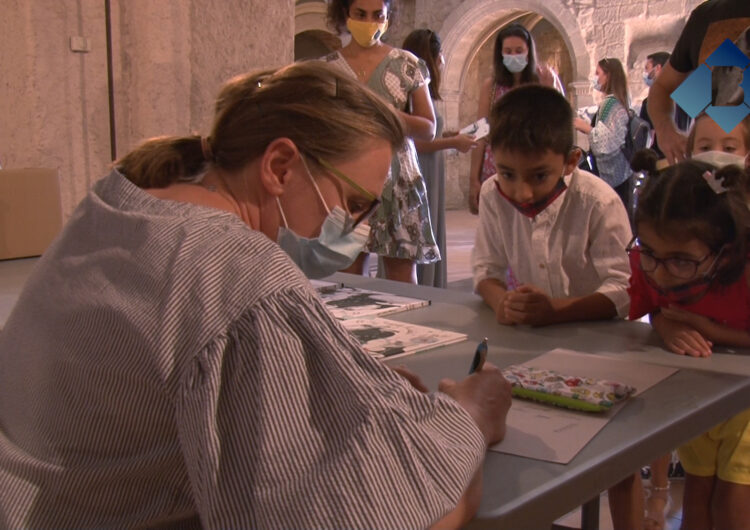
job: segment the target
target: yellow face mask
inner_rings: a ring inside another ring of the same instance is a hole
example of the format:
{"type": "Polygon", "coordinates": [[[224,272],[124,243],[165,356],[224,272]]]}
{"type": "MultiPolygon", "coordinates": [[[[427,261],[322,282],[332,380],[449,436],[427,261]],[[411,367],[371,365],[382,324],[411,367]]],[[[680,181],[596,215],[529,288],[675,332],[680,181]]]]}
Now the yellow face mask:
{"type": "Polygon", "coordinates": [[[371,22],[359,21],[348,18],[346,26],[355,41],[361,46],[367,48],[374,46],[380,39],[387,29],[388,23],[387,21],[381,23],[375,22],[371,22]]]}

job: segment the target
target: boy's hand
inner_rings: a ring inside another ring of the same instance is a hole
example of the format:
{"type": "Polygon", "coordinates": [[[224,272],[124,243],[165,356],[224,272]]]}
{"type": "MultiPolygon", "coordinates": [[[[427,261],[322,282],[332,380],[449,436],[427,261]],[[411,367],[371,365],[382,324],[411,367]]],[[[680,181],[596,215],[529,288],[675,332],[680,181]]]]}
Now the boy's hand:
{"type": "Polygon", "coordinates": [[[500,298],[496,307],[495,306],[495,311],[496,321],[501,324],[508,325],[512,325],[515,323],[509,319],[506,315],[505,308],[506,306],[505,301],[508,295],[512,291],[505,291],[500,298]]]}
{"type": "Polygon", "coordinates": [[[507,292],[503,300],[505,318],[511,323],[518,324],[527,324],[535,326],[539,326],[553,323],[556,309],[550,296],[536,286],[530,285],[522,285],[515,290],[507,292]]]}
{"type": "MultiPolygon", "coordinates": [[[[653,317],[652,322],[654,328],[661,337],[669,349],[675,353],[682,355],[687,355],[695,357],[709,357],[712,353],[712,342],[708,340],[693,326],[689,323],[668,317],[667,314],[676,315],[681,318],[685,318],[682,310],[672,309],[662,309],[661,312],[653,317]]],[[[694,317],[698,315],[690,315],[694,317]]]]}

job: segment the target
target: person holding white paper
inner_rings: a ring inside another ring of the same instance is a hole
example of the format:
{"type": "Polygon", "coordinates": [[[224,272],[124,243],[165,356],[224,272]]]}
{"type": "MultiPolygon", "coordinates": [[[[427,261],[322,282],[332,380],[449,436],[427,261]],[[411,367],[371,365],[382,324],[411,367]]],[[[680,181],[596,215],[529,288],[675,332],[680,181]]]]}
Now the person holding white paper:
{"type": "MultiPolygon", "coordinates": [[[[436,112],[436,138],[431,141],[416,139],[414,141],[418,154],[419,165],[426,184],[432,226],[442,259],[438,263],[418,265],[417,269],[418,281],[421,285],[440,287],[447,287],[445,207],[445,167],[444,150],[455,149],[463,153],[477,147],[478,141],[472,136],[451,131],[443,132],[443,118],[436,112]]],[[[440,91],[441,76],[445,61],[441,47],[441,42],[437,34],[429,29],[418,29],[410,33],[405,39],[402,48],[411,52],[424,61],[428,68],[430,79],[429,90],[433,102],[441,100],[440,91]]]]}

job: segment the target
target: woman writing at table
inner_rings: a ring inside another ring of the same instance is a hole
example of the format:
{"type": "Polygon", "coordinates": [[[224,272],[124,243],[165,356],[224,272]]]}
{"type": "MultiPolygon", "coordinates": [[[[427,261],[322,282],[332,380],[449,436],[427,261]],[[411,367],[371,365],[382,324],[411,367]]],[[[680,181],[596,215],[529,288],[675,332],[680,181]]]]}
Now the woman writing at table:
{"type": "Polygon", "coordinates": [[[465,523],[477,509],[481,487],[480,465],[487,445],[502,439],[511,392],[498,370],[490,367],[457,383],[442,383],[441,392],[425,394],[414,375],[406,379],[372,359],[328,312],[296,265],[326,274],[348,264],[360,251],[368,230],[366,220],[381,193],[394,149],[404,141],[401,122],[388,106],[361,85],[320,62],[238,77],[221,92],[210,136],[153,138],[125,156],[79,205],[63,232],[37,265],[0,336],[0,527],[139,527],[199,525],[208,528],[456,527],[465,523]]]}

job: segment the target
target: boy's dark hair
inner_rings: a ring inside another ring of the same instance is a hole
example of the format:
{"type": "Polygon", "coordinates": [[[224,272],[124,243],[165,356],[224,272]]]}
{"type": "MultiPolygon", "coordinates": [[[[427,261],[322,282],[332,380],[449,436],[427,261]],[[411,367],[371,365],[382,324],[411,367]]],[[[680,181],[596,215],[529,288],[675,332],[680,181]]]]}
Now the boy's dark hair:
{"type": "Polygon", "coordinates": [[[652,61],[653,67],[658,65],[663,67],[670,58],[670,53],[663,51],[659,51],[661,52],[656,52],[648,55],[646,59],[652,61]]]}
{"type": "Polygon", "coordinates": [[[647,224],[661,236],[683,241],[696,239],[705,243],[714,254],[726,246],[722,255],[728,260],[718,271],[716,278],[721,285],[733,284],[744,273],[750,232],[750,212],[747,207],[744,191],[748,176],[748,172],[731,165],[718,170],[710,164],[697,161],[685,161],[656,173],[652,171],[640,193],[634,219],[636,233],[642,224],[647,224]],[[728,191],[716,194],[702,175],[711,171],[728,191]]]}
{"type": "Polygon", "coordinates": [[[493,105],[490,115],[490,146],[494,150],[499,148],[508,151],[514,151],[526,154],[543,153],[548,150],[566,156],[573,147],[573,111],[568,101],[555,89],[540,85],[530,84],[520,86],[511,90],[504,95],[493,105]]]}

